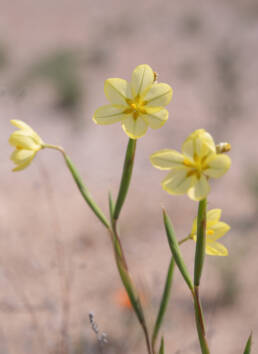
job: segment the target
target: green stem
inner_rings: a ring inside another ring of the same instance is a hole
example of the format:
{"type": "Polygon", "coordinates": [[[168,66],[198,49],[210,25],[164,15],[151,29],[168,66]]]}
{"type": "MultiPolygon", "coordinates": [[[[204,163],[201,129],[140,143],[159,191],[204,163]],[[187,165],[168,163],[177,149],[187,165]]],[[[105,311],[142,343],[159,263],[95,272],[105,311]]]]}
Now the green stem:
{"type": "Polygon", "coordinates": [[[206,198],[199,202],[198,212],[197,219],[197,236],[195,256],[194,275],[194,291],[193,296],[194,300],[195,316],[197,330],[202,354],[208,354],[210,353],[206,337],[205,325],[203,313],[199,297],[199,287],[203,268],[204,262],[205,253],[206,237],[206,210],[207,202],[206,198]]]}
{"type": "Polygon", "coordinates": [[[119,216],[122,207],[126,198],[131,178],[134,163],[134,159],[136,147],[136,141],[138,140],[133,139],[129,139],[123,168],[122,178],[121,179],[119,191],[116,202],[113,217],[114,220],[117,220],[119,216]]]}
{"type": "Polygon", "coordinates": [[[119,236],[116,229],[116,223],[113,223],[111,232],[113,243],[116,262],[120,277],[128,296],[130,300],[135,313],[141,326],[143,330],[147,348],[149,354],[153,354],[152,352],[149,335],[145,319],[143,310],[140,299],[138,295],[129,272],[119,236]]]}
{"type": "Polygon", "coordinates": [[[110,225],[103,213],[97,205],[90,194],[89,190],[88,189],[83,182],[83,181],[78,171],[67,154],[65,152],[63,148],[59,146],[50,144],[45,144],[44,143],[43,148],[47,148],[54,149],[62,153],[63,156],[65,160],[66,164],[70,171],[79,190],[84,199],[87,203],[94,213],[106,228],[110,230],[110,225]]]}
{"type": "Polygon", "coordinates": [[[179,241],[178,242],[179,246],[180,245],[191,239],[192,239],[191,234],[190,233],[188,236],[184,238],[179,241]]]}
{"type": "Polygon", "coordinates": [[[210,352],[207,341],[206,337],[205,326],[204,320],[203,313],[199,297],[199,288],[197,287],[195,287],[194,292],[194,302],[195,314],[196,324],[199,340],[202,353],[203,354],[210,354],[210,352]]]}
{"type": "Polygon", "coordinates": [[[194,284],[195,286],[199,286],[203,267],[205,254],[206,234],[206,209],[207,201],[208,200],[204,199],[199,202],[199,203],[197,219],[197,235],[196,248],[195,255],[194,276],[194,284]]]}
{"type": "Polygon", "coordinates": [[[111,229],[109,223],[104,215],[91,196],[89,191],[83,182],[83,181],[77,169],[76,169],[68,155],[64,153],[64,158],[69,169],[73,177],[76,184],[84,199],[97,217],[107,229],[111,229]]]}

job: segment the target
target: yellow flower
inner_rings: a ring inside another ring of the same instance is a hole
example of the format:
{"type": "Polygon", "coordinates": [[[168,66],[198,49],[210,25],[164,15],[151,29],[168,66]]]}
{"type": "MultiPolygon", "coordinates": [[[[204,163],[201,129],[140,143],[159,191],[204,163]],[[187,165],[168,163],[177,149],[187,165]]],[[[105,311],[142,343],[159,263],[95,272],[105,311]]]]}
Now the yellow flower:
{"type": "Polygon", "coordinates": [[[9,139],[10,144],[15,147],[15,151],[11,154],[11,160],[18,166],[13,169],[13,171],[18,171],[22,170],[28,166],[31,162],[35,156],[38,151],[44,147],[44,144],[42,140],[34,130],[28,125],[22,121],[18,120],[11,120],[11,123],[15,126],[20,129],[12,133],[9,139]]]}
{"type": "MultiPolygon", "coordinates": [[[[223,236],[230,230],[230,226],[224,222],[220,222],[221,213],[221,209],[212,209],[207,212],[206,233],[206,254],[210,255],[221,256],[228,256],[228,251],[226,247],[220,243],[216,241],[223,236]]],[[[193,223],[191,234],[191,238],[196,242],[197,236],[197,217],[193,223]]]]}
{"type": "Polygon", "coordinates": [[[151,155],[150,160],[154,167],[163,170],[171,170],[162,183],[162,188],[171,194],[183,194],[187,193],[189,197],[193,200],[199,201],[207,196],[210,190],[208,180],[210,177],[214,178],[218,178],[225,174],[231,164],[231,160],[227,155],[216,153],[216,147],[212,137],[203,129],[199,129],[190,135],[185,141],[182,146],[182,153],[172,150],[167,149],[161,150],[151,155]]]}
{"type": "Polygon", "coordinates": [[[136,67],[133,72],[130,84],[125,80],[117,78],[111,78],[106,80],[104,86],[104,91],[107,98],[111,104],[103,106],[97,109],[92,120],[97,124],[106,125],[121,122],[123,129],[128,136],[133,139],[137,139],[143,136],[146,132],[149,126],[153,129],[157,129],[163,126],[168,118],[168,111],[164,108],[170,101],[172,97],[172,88],[168,85],[164,83],[157,83],[155,80],[155,74],[149,65],[144,64],[136,67]]]}

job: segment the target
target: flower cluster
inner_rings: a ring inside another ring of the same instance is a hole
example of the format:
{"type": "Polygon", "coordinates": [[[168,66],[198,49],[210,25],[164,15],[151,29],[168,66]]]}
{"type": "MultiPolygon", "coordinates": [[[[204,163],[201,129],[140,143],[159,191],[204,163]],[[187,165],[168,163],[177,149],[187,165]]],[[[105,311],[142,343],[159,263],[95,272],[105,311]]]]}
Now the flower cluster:
{"type": "MultiPolygon", "coordinates": [[[[149,126],[154,129],[162,127],[168,118],[168,112],[164,107],[171,101],[173,90],[168,84],[156,82],[156,75],[149,65],[144,64],[138,66],[134,69],[130,83],[125,80],[117,78],[112,78],[105,81],[104,90],[106,96],[110,103],[97,109],[92,120],[98,124],[104,125],[121,122],[123,129],[131,139],[137,139],[145,134],[149,126]]],[[[203,129],[199,129],[189,135],[183,144],[181,153],[175,150],[165,149],[153,153],[150,158],[152,165],[158,169],[170,171],[162,182],[163,189],[173,195],[187,194],[192,200],[199,201],[207,197],[210,191],[209,178],[218,178],[225,174],[231,165],[231,159],[224,153],[230,151],[230,143],[221,143],[216,146],[211,135],[203,129]]],[[[38,151],[45,147],[54,147],[44,143],[38,134],[27,124],[19,120],[11,120],[11,123],[19,129],[11,134],[9,141],[15,149],[11,156],[11,160],[17,165],[12,171],[20,171],[27,167],[36,155],[38,151]]],[[[220,221],[221,209],[214,209],[207,212],[206,253],[212,255],[227,255],[227,248],[215,241],[225,234],[230,228],[227,224],[220,221]]],[[[195,219],[190,237],[195,241],[197,228],[195,219]]]]}

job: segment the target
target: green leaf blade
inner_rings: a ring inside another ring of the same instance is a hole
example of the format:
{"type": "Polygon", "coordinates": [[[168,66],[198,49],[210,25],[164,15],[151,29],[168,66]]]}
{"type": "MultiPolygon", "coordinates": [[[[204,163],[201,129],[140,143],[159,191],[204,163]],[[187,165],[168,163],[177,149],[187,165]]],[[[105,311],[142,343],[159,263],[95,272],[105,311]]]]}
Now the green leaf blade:
{"type": "Polygon", "coordinates": [[[248,339],[245,347],[244,352],[243,354],[249,354],[251,353],[252,339],[252,333],[251,333],[248,339]]]}
{"type": "Polygon", "coordinates": [[[169,297],[170,299],[171,288],[173,280],[174,269],[175,263],[174,259],[172,258],[169,265],[166,279],[165,286],[163,292],[158,314],[156,319],[154,328],[152,336],[152,348],[155,348],[156,338],[157,340],[158,333],[162,324],[164,317],[168,305],[169,297]]]}
{"type": "Polygon", "coordinates": [[[168,241],[172,254],[177,265],[184,279],[192,294],[193,294],[194,291],[194,287],[191,279],[181,253],[178,242],[176,238],[172,224],[172,223],[169,218],[164,209],[163,212],[163,216],[164,224],[166,231],[168,241]]]}

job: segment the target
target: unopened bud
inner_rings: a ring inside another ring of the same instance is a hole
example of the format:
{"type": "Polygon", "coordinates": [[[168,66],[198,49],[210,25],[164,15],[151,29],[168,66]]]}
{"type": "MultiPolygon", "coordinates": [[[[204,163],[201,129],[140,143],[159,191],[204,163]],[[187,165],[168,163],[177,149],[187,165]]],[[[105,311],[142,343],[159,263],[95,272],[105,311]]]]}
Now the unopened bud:
{"type": "Polygon", "coordinates": [[[223,142],[216,145],[216,152],[219,153],[225,153],[230,151],[231,150],[231,146],[230,144],[226,142],[223,142]]]}

